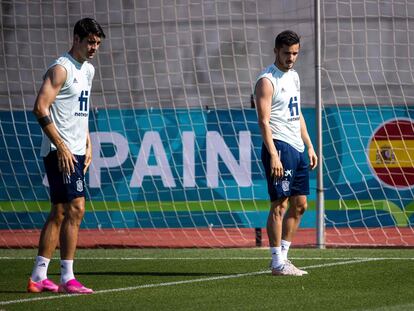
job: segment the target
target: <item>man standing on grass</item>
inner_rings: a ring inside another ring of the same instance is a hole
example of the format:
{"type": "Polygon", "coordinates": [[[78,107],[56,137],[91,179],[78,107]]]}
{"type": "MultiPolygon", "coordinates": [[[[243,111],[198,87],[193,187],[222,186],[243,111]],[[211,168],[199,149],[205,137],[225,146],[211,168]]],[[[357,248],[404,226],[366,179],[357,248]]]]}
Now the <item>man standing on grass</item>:
{"type": "Polygon", "coordinates": [[[275,62],[263,70],[256,79],[255,91],[258,120],[263,140],[262,151],[262,162],[265,170],[271,206],[267,222],[267,230],[272,258],[271,265],[272,275],[290,275],[301,276],[308,273],[294,266],[286,257],[292,240],[299,226],[301,218],[307,207],[307,196],[309,192],[309,168],[314,169],[317,165],[317,157],[308,133],[305,121],[301,112],[300,101],[300,83],[298,74],[292,69],[298,57],[300,46],[300,38],[295,32],[288,30],[282,32],[276,37],[274,50],[275,56],[275,62]],[[305,162],[304,148],[306,143],[308,151],[309,165],[305,162]]]}
{"type": "Polygon", "coordinates": [[[101,27],[94,19],[85,18],[80,20],[75,24],[72,48],[58,59],[48,68],[34,106],[33,112],[43,130],[43,136],[41,151],[50,188],[51,210],[40,236],[38,253],[31,276],[28,283],[27,291],[36,293],[45,291],[82,294],[93,293],[92,289],[87,288],[74,278],[73,263],[76,249],[79,227],[85,211],[85,189],[84,176],[92,160],[92,150],[88,126],[88,120],[92,80],[95,72],[94,67],[88,61],[94,57],[105,35],[101,27]],[[47,271],[50,260],[59,240],[60,244],[61,268],[61,277],[59,286],[47,278],[47,271]]]}

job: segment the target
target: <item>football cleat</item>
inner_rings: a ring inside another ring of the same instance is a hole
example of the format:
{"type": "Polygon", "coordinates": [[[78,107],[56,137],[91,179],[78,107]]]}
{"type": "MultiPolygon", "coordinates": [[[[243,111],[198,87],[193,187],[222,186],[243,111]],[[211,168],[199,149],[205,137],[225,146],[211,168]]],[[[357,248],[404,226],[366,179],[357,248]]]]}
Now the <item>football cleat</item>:
{"type": "Polygon", "coordinates": [[[34,293],[39,293],[47,291],[52,292],[58,292],[58,288],[60,288],[54,282],[49,279],[46,279],[38,282],[34,282],[30,277],[28,283],[27,288],[27,292],[34,293]]]}
{"type": "Polygon", "coordinates": [[[295,269],[300,273],[302,274],[300,275],[307,275],[308,273],[307,271],[303,270],[300,269],[293,265],[293,264],[290,260],[286,260],[285,263],[287,265],[293,266],[291,267],[294,269],[295,269]]]}
{"type": "Polygon", "coordinates": [[[62,293],[75,294],[89,294],[93,293],[93,290],[89,288],[87,288],[78,281],[75,279],[71,279],[73,280],[70,280],[64,284],[60,284],[59,287],[58,292],[62,293]]]}
{"type": "Polygon", "coordinates": [[[286,264],[283,265],[281,269],[272,268],[272,275],[277,276],[302,276],[303,274],[297,268],[292,265],[286,263],[286,264]]]}

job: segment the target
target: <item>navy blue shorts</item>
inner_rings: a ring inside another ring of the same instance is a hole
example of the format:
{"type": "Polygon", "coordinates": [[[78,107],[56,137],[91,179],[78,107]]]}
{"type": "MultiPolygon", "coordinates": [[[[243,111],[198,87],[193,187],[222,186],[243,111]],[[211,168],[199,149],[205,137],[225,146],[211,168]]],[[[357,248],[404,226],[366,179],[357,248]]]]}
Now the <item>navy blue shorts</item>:
{"type": "Polygon", "coordinates": [[[309,195],[309,164],[305,161],[304,152],[300,152],[287,143],[279,140],[274,140],[274,143],[284,169],[284,175],[281,179],[276,179],[271,176],[270,159],[270,155],[265,145],[262,145],[261,159],[265,170],[269,195],[272,202],[282,198],[299,195],[309,195]]]}
{"type": "Polygon", "coordinates": [[[59,172],[58,165],[57,151],[51,151],[47,156],[43,158],[45,168],[48,180],[50,192],[50,199],[53,204],[62,203],[67,203],[78,197],[85,197],[85,180],[83,171],[84,169],[85,155],[74,155],[78,162],[74,164],[75,168],[75,172],[70,175],[63,174],[62,172],[59,172]]]}

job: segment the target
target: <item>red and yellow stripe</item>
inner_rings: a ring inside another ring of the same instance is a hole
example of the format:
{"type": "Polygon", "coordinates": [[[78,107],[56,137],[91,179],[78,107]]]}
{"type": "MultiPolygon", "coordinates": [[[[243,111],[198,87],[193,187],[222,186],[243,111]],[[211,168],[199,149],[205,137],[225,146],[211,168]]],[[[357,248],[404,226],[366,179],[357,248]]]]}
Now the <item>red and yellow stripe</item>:
{"type": "Polygon", "coordinates": [[[371,165],[377,175],[383,182],[396,187],[408,187],[414,185],[414,124],[408,120],[396,120],[386,124],[377,131],[373,137],[368,150],[368,154],[371,165]]]}
{"type": "Polygon", "coordinates": [[[373,140],[369,147],[369,159],[374,169],[375,168],[410,168],[414,167],[414,140],[373,140]],[[385,157],[380,152],[385,150],[389,151],[392,157],[391,158],[385,157]]]}

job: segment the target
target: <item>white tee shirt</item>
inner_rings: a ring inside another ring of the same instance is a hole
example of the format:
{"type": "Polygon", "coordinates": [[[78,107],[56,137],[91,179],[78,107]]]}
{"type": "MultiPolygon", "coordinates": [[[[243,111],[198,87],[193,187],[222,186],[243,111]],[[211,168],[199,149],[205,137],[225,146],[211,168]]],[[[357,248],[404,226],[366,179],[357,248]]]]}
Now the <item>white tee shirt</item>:
{"type": "Polygon", "coordinates": [[[273,64],[263,70],[256,79],[256,85],[259,80],[263,78],[269,79],[273,86],[273,92],[271,108],[270,122],[270,126],[272,133],[272,138],[286,142],[300,152],[304,152],[304,144],[301,137],[300,122],[300,114],[301,110],[300,105],[300,82],[299,77],[296,71],[292,69],[286,72],[281,71],[273,64]]]}
{"type": "MultiPolygon", "coordinates": [[[[86,148],[86,142],[88,131],[88,121],[92,80],[95,72],[93,65],[85,61],[81,64],[67,53],[65,53],[49,66],[48,70],[56,65],[61,65],[66,69],[67,75],[66,80],[50,109],[51,117],[56,127],[58,132],[71,152],[76,155],[84,155],[86,148]]],[[[44,157],[51,151],[57,148],[43,132],[43,136],[40,155],[44,157]]]]}

